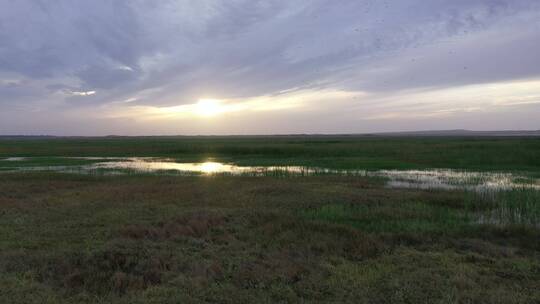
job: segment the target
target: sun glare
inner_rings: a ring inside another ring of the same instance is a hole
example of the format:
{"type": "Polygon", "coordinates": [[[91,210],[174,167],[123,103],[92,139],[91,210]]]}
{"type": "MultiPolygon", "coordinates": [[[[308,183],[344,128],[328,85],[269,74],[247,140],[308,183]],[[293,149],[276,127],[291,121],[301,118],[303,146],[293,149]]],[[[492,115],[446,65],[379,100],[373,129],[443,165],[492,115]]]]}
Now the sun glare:
{"type": "Polygon", "coordinates": [[[224,167],[223,164],[214,162],[205,162],[200,165],[200,171],[207,174],[213,173],[217,173],[218,172],[224,167]]]}
{"type": "Polygon", "coordinates": [[[209,117],[216,116],[216,115],[224,112],[225,110],[224,108],[219,100],[211,99],[200,99],[195,105],[194,113],[195,113],[200,116],[209,117]]]}

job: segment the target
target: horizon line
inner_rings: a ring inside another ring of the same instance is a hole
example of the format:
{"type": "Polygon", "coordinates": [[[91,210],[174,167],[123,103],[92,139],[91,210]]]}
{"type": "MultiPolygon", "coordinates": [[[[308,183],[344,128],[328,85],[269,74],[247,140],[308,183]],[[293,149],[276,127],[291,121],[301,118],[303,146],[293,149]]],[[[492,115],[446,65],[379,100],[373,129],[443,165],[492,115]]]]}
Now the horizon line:
{"type": "Polygon", "coordinates": [[[395,131],[372,132],[352,133],[287,133],[265,134],[193,134],[189,135],[183,134],[172,134],[167,135],[163,134],[157,135],[121,135],[117,134],[99,135],[62,135],[40,134],[4,134],[6,135],[0,134],[0,138],[13,137],[44,137],[67,138],[92,138],[115,137],[270,137],[303,136],[362,136],[407,135],[442,135],[447,132],[446,136],[457,136],[469,134],[473,135],[475,134],[482,133],[489,136],[504,136],[502,133],[512,134],[512,136],[540,136],[540,129],[510,130],[482,130],[460,129],[438,129],[436,130],[395,131]],[[499,133],[490,135],[489,133],[499,133]],[[451,134],[453,132],[456,134],[451,134]]]}

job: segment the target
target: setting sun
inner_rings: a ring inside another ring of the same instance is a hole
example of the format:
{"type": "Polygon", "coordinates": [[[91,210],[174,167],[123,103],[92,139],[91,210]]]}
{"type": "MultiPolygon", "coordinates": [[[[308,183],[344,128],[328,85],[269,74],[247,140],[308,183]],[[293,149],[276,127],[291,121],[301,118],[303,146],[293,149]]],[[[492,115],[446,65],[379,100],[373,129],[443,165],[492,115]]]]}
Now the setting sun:
{"type": "Polygon", "coordinates": [[[225,110],[224,106],[221,105],[221,101],[213,99],[201,99],[195,104],[194,113],[200,116],[207,117],[211,117],[224,112],[225,110]]]}

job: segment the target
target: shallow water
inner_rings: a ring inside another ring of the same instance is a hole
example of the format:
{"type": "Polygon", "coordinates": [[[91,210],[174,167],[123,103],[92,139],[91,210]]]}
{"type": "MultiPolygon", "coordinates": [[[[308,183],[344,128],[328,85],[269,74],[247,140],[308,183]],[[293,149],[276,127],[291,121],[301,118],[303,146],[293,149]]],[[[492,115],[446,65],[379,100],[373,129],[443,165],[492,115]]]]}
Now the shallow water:
{"type": "Polygon", "coordinates": [[[251,170],[251,167],[240,167],[233,165],[216,162],[190,163],[178,163],[169,161],[155,160],[120,160],[122,161],[102,162],[88,166],[89,169],[116,169],[131,170],[143,172],[175,171],[196,173],[209,174],[227,173],[238,174],[246,172],[251,170]]]}
{"type": "Polygon", "coordinates": [[[540,180],[510,173],[498,172],[479,172],[463,171],[447,169],[432,169],[428,170],[382,170],[369,174],[389,178],[388,186],[395,188],[437,189],[452,190],[460,189],[481,191],[485,189],[507,190],[520,188],[540,190],[540,180]]]}
{"type": "MultiPolygon", "coordinates": [[[[11,168],[11,171],[51,171],[90,174],[100,172],[104,174],[125,174],[129,172],[155,173],[160,174],[172,173],[188,175],[242,175],[259,176],[282,175],[298,175],[303,176],[328,174],[341,175],[348,175],[387,178],[387,187],[396,188],[432,189],[456,190],[460,189],[480,191],[489,190],[506,190],[520,188],[540,190],[540,180],[509,173],[477,172],[453,170],[448,169],[412,170],[380,170],[376,171],[358,170],[342,170],[313,167],[291,166],[241,166],[213,161],[194,163],[181,163],[165,158],[141,157],[69,157],[68,159],[92,160],[97,162],[88,165],[70,166],[28,166],[11,168]]],[[[13,157],[2,160],[19,161],[29,160],[29,158],[13,157]]]]}
{"type": "Polygon", "coordinates": [[[22,161],[27,159],[24,157],[10,157],[6,158],[0,159],[2,161],[22,161]]]}

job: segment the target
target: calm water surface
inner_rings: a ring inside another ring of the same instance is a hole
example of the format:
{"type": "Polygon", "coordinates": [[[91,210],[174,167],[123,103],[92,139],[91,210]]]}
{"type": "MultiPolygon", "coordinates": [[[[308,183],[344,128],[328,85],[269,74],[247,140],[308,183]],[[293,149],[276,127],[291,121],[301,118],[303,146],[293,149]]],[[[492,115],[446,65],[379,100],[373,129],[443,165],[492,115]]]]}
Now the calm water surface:
{"type": "MultiPolygon", "coordinates": [[[[340,175],[348,175],[387,178],[387,187],[398,188],[435,189],[444,189],[449,190],[460,189],[481,191],[486,190],[504,190],[516,188],[540,189],[540,180],[514,174],[501,172],[496,173],[490,172],[476,172],[445,169],[415,170],[380,170],[376,171],[358,170],[342,170],[313,167],[291,166],[242,166],[212,161],[193,163],[186,163],[176,162],[171,159],[146,157],[72,157],[68,159],[92,160],[96,162],[88,165],[68,166],[27,166],[13,167],[11,162],[10,171],[53,171],[77,173],[93,173],[102,172],[106,174],[123,174],[131,172],[156,173],[174,173],[188,175],[247,175],[256,176],[279,175],[302,175],[300,176],[331,174],[340,175]]],[[[23,162],[31,158],[12,157],[0,159],[0,169],[2,161],[17,162],[23,162]]]]}

